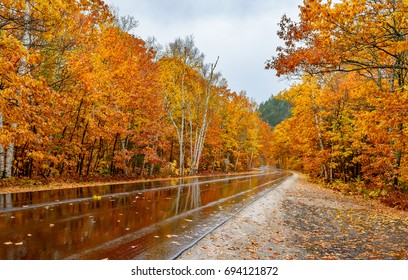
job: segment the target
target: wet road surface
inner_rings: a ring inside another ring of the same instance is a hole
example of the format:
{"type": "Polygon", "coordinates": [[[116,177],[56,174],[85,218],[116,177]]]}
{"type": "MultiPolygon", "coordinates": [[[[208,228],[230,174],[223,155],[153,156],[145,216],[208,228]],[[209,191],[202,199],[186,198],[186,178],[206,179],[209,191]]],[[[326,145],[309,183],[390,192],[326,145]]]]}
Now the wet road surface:
{"type": "Polygon", "coordinates": [[[327,260],[408,260],[408,213],[390,208],[375,201],[353,196],[346,196],[308,181],[305,175],[295,173],[292,177],[286,180],[277,187],[246,208],[223,225],[214,230],[194,246],[182,254],[179,259],[206,260],[217,259],[238,260],[254,260],[258,259],[267,260],[327,260]]]}
{"type": "Polygon", "coordinates": [[[86,187],[70,189],[32,192],[0,195],[0,259],[171,259],[229,218],[246,205],[261,196],[279,183],[291,174],[277,170],[272,170],[256,174],[192,178],[95,187],[86,187]]]}

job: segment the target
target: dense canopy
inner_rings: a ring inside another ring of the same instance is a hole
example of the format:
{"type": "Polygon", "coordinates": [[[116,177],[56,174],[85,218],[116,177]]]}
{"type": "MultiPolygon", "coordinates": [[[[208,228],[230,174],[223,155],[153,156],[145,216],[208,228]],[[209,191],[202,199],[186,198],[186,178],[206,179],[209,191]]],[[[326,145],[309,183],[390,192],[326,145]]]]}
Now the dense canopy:
{"type": "Polygon", "coordinates": [[[296,75],[300,81],[280,96],[293,105],[292,117],[276,127],[274,132],[273,151],[275,157],[280,165],[305,170],[315,177],[319,176],[330,182],[337,180],[344,182],[364,182],[370,186],[375,186],[377,194],[388,188],[400,190],[407,188],[408,178],[407,150],[408,144],[408,0],[349,0],[337,1],[305,0],[300,9],[300,19],[296,22],[283,15],[278,34],[285,44],[277,49],[278,54],[266,63],[266,67],[275,69],[279,75],[296,75]]]}
{"type": "Polygon", "coordinates": [[[270,145],[270,130],[258,117],[255,106],[244,94],[238,94],[229,90],[225,79],[216,71],[217,61],[207,64],[204,60],[204,56],[197,48],[192,37],[177,39],[161,51],[154,42],[147,42],[128,32],[138,24],[132,17],[118,17],[101,0],[59,0],[55,1],[33,0],[4,0],[0,5],[0,177],[28,177],[43,178],[66,177],[86,177],[96,175],[125,175],[148,176],[153,174],[184,175],[209,171],[246,170],[256,164],[265,163],[271,158],[261,148],[270,145]]]}

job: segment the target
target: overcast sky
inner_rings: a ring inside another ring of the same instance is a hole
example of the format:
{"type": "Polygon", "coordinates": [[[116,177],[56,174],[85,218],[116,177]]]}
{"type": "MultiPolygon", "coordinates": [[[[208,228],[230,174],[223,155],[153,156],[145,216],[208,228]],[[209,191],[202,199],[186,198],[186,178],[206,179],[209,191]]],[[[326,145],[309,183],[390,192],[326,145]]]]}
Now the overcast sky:
{"type": "Polygon", "coordinates": [[[140,24],[133,32],[136,36],[146,39],[151,36],[155,36],[160,44],[165,45],[179,37],[183,38],[188,35],[193,35],[196,47],[205,54],[207,63],[214,62],[219,55],[218,71],[228,80],[229,88],[235,91],[246,90],[249,97],[254,99],[258,104],[268,99],[271,95],[275,95],[289,85],[288,81],[277,78],[272,70],[264,70],[264,64],[275,52],[277,46],[281,44],[276,34],[281,16],[285,14],[295,19],[299,13],[298,7],[303,0],[104,0],[108,4],[118,7],[120,15],[132,15],[140,24]]]}

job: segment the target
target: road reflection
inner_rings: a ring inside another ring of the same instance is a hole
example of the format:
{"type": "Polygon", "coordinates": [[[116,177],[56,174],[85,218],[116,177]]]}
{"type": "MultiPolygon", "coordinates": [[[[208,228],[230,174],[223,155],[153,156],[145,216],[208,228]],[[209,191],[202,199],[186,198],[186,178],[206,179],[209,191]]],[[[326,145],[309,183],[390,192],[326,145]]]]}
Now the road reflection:
{"type": "Polygon", "coordinates": [[[179,179],[99,187],[0,195],[0,259],[99,259],[103,258],[118,259],[167,259],[198,238],[240,207],[251,200],[287,175],[279,170],[268,173],[243,175],[234,177],[179,179]]]}

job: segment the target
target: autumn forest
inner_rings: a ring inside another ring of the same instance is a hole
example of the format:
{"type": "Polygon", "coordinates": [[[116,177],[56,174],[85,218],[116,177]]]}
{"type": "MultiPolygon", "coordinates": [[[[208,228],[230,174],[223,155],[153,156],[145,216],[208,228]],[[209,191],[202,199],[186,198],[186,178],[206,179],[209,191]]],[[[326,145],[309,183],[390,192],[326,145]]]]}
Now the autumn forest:
{"type": "MultiPolygon", "coordinates": [[[[297,21],[282,15],[278,34],[282,45],[265,64],[265,68],[275,70],[278,76],[289,77],[295,81],[293,85],[274,98],[280,108],[292,111],[281,120],[269,122],[243,91],[238,93],[229,89],[227,80],[221,75],[217,67],[218,60],[208,62],[195,44],[193,36],[177,39],[163,47],[153,39],[143,40],[130,32],[138,24],[134,18],[120,16],[100,0],[1,0],[0,9],[0,177],[57,178],[89,178],[95,176],[164,176],[249,170],[260,165],[268,165],[303,171],[311,176],[342,187],[363,189],[373,196],[385,194],[389,190],[406,191],[408,187],[407,131],[408,103],[408,0],[351,0],[335,1],[304,0],[297,21]]],[[[264,103],[259,106],[269,116],[264,103]]]]}
{"type": "Polygon", "coordinates": [[[407,128],[408,108],[408,0],[355,0],[335,1],[318,1],[306,0],[300,8],[300,21],[294,21],[284,15],[281,20],[278,34],[285,44],[277,49],[278,54],[268,61],[266,66],[276,70],[278,75],[295,77],[299,81],[278,97],[293,105],[292,117],[276,127],[273,133],[273,155],[279,165],[283,167],[303,170],[315,177],[319,177],[342,188],[346,187],[351,192],[365,192],[371,196],[385,195],[389,191],[406,191],[408,186],[408,165],[407,156],[408,132],[407,128]]]}
{"type": "Polygon", "coordinates": [[[191,175],[201,172],[250,170],[252,166],[272,163],[269,155],[271,134],[269,127],[257,116],[255,103],[251,102],[244,92],[236,93],[228,89],[227,81],[217,70],[217,61],[206,63],[203,55],[195,45],[192,36],[177,39],[163,48],[153,39],[147,42],[129,33],[138,23],[130,16],[120,16],[98,0],[64,0],[54,1],[32,0],[5,0],[0,3],[0,174],[2,178],[17,177],[39,178],[109,176],[191,175]]]}

